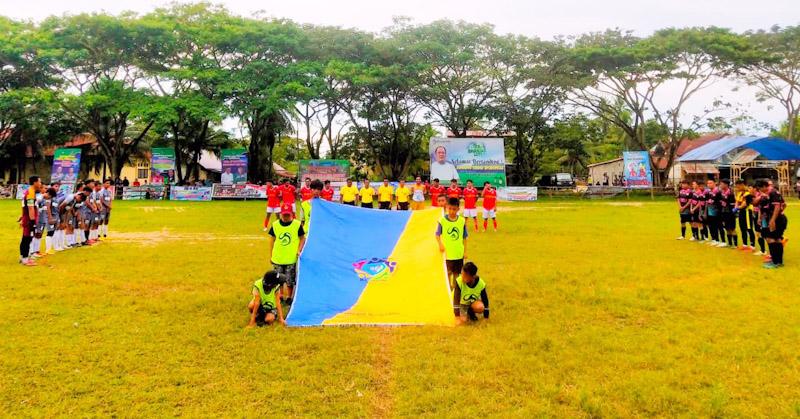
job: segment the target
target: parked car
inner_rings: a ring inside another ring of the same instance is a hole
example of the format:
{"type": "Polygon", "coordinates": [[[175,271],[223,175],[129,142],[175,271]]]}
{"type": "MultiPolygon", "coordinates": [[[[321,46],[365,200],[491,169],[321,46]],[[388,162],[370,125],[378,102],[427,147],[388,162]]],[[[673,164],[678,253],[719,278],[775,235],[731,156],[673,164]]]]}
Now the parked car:
{"type": "Polygon", "coordinates": [[[555,182],[555,186],[563,186],[568,187],[575,186],[576,182],[571,173],[556,173],[554,176],[555,182]]]}

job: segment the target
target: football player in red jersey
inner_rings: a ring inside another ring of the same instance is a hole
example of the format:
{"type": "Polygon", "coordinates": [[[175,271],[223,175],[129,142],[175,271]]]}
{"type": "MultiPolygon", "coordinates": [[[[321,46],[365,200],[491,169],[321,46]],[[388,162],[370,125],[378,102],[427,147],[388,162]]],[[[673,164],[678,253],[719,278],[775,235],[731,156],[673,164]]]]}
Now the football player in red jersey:
{"type": "Polygon", "coordinates": [[[463,215],[467,222],[471,218],[473,219],[475,231],[479,230],[477,217],[478,215],[476,206],[479,195],[479,191],[474,186],[472,180],[467,180],[467,184],[463,191],[464,205],[463,215]]]}
{"type": "Polygon", "coordinates": [[[332,189],[329,179],[324,182],[324,186],[320,194],[321,198],[325,200],[330,202],[333,201],[334,191],[333,187],[332,189]]]}
{"type": "Polygon", "coordinates": [[[438,196],[444,195],[446,190],[444,186],[440,184],[440,180],[437,178],[433,179],[433,184],[429,187],[429,191],[431,198],[432,206],[438,206],[438,196]]]}
{"type": "Polygon", "coordinates": [[[294,214],[296,214],[297,210],[295,202],[296,200],[296,188],[288,179],[284,179],[281,188],[281,194],[283,203],[290,205],[294,214]]]}
{"type": "Polygon", "coordinates": [[[484,187],[482,192],[483,202],[483,231],[486,232],[488,225],[488,220],[491,218],[493,222],[494,231],[497,231],[498,225],[496,218],[496,205],[497,193],[496,189],[492,187],[491,183],[487,181],[484,183],[484,187]]]}
{"type": "Polygon", "coordinates": [[[447,198],[455,198],[460,199],[461,197],[461,189],[458,185],[458,180],[454,179],[452,180],[451,181],[451,185],[447,188],[446,193],[447,198]]]}
{"type": "Polygon", "coordinates": [[[264,222],[264,231],[268,231],[270,225],[270,219],[272,214],[276,214],[276,217],[278,217],[280,213],[281,200],[282,188],[274,185],[271,181],[267,181],[266,185],[267,201],[266,216],[264,222]]]}
{"type": "Polygon", "coordinates": [[[302,201],[307,201],[313,198],[313,191],[311,187],[310,188],[311,183],[311,179],[309,178],[305,178],[304,183],[304,184],[300,189],[300,193],[302,201]]]}

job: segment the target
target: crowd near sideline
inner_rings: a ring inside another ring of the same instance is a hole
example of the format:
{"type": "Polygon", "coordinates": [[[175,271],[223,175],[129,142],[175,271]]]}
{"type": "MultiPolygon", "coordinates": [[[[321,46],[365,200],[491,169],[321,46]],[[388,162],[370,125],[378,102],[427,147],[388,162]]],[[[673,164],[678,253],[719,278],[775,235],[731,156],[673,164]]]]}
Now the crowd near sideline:
{"type": "MultiPolygon", "coordinates": [[[[478,320],[478,314],[489,319],[489,302],[485,281],[478,276],[478,268],[473,262],[466,262],[469,231],[467,219],[472,219],[475,233],[480,231],[477,212],[478,199],[482,198],[483,232],[487,231],[489,218],[495,232],[498,228],[496,214],[497,192],[490,182],[485,182],[483,188],[479,191],[469,179],[463,189],[454,178],[448,187],[441,185],[439,179],[434,179],[431,185],[425,185],[418,176],[410,187],[401,179],[395,189],[386,178],[378,188],[372,187],[366,178],[359,189],[350,178],[340,189],[340,204],[379,210],[423,210],[429,198],[432,206],[442,208],[442,215],[437,224],[435,237],[440,251],[444,256],[453,303],[454,316],[458,324],[478,320]],[[465,205],[461,211],[461,200],[465,205]],[[374,206],[376,200],[379,208],[374,206]]],[[[297,280],[297,263],[302,252],[311,223],[312,199],[321,199],[332,202],[335,194],[330,182],[306,178],[299,190],[286,179],[279,185],[267,182],[267,207],[263,227],[270,237],[271,260],[272,268],[252,284],[252,298],[248,304],[250,315],[248,327],[285,323],[284,313],[291,309],[297,280]],[[301,201],[299,212],[296,202],[299,197],[301,201]],[[274,221],[269,220],[274,213],[278,219],[274,221]]]]}
{"type": "Polygon", "coordinates": [[[789,222],[785,214],[787,205],[782,196],[771,180],[765,179],[756,180],[753,185],[748,185],[742,180],[737,180],[732,190],[730,180],[722,179],[718,184],[713,180],[708,180],[705,184],[696,181],[690,182],[685,180],[681,182],[677,200],[679,208],[681,231],[678,241],[686,238],[686,225],[690,224],[691,234],[689,241],[700,242],[712,246],[751,252],[757,256],[763,256],[765,269],[776,269],[784,266],[784,249],[789,239],[783,237],[789,222]],[[741,246],[737,232],[737,221],[741,238],[741,246]]]}
{"type": "Polygon", "coordinates": [[[108,228],[113,202],[113,188],[110,178],[102,182],[91,180],[77,183],[75,190],[79,191],[58,196],[59,184],[44,185],[38,176],[30,176],[29,187],[22,199],[22,210],[19,222],[22,229],[22,237],[20,243],[20,263],[25,266],[37,266],[36,260],[45,256],[70,249],[85,246],[92,246],[107,238],[108,228]],[[41,239],[45,239],[43,250],[41,239]]]}

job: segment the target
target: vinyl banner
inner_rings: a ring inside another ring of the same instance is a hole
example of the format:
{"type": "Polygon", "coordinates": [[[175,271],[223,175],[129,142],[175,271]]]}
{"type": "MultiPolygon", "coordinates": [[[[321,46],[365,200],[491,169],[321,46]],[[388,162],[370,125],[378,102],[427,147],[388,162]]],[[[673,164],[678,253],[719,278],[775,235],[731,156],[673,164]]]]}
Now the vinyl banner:
{"type": "Polygon", "coordinates": [[[221,152],[221,162],[222,166],[221,183],[224,184],[243,184],[247,182],[247,174],[248,158],[246,153],[247,149],[223,149],[221,152]]]}
{"type": "Polygon", "coordinates": [[[345,182],[349,175],[350,165],[349,161],[345,160],[299,160],[299,177],[301,181],[307,178],[313,179],[319,179],[320,181],[341,182],[345,182]]]}
{"type": "Polygon", "coordinates": [[[538,187],[505,187],[497,189],[497,195],[499,200],[508,201],[536,201],[538,198],[538,187]]]}
{"type": "Polygon", "coordinates": [[[506,186],[504,143],[502,138],[432,138],[429,143],[430,163],[430,180],[439,179],[441,183],[447,184],[453,179],[459,180],[459,184],[466,184],[467,180],[471,180],[480,188],[486,180],[498,188],[506,186]]]}
{"type": "Polygon", "coordinates": [[[647,151],[630,151],[623,153],[624,166],[623,171],[625,186],[632,189],[644,189],[653,187],[652,179],[652,175],[649,155],[647,151]]]}
{"type": "Polygon", "coordinates": [[[170,190],[170,200],[185,201],[212,201],[212,187],[195,187],[173,186],[170,190]]]}
{"type": "Polygon", "coordinates": [[[251,184],[225,185],[220,184],[214,184],[212,195],[214,199],[267,199],[266,186],[262,186],[251,184]]]}
{"type": "Polygon", "coordinates": [[[175,156],[174,149],[170,148],[154,148],[150,151],[152,152],[151,163],[151,184],[158,184],[173,183],[175,178],[175,156]]]}
{"type": "Polygon", "coordinates": [[[51,175],[50,183],[72,183],[76,182],[80,168],[81,149],[77,148],[60,148],[55,150],[51,175]]]}

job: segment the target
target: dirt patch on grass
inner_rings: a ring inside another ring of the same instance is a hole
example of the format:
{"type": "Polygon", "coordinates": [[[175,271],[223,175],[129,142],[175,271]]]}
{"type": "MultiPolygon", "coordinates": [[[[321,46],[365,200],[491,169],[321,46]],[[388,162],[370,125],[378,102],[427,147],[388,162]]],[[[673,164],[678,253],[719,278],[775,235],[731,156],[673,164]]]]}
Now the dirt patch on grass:
{"type": "Polygon", "coordinates": [[[265,240],[267,235],[224,235],[209,233],[179,233],[173,232],[166,228],[159,231],[143,232],[111,232],[107,241],[114,243],[132,243],[144,246],[154,246],[165,242],[176,241],[199,242],[226,240],[265,240]]]}
{"type": "Polygon", "coordinates": [[[371,385],[374,390],[374,394],[370,404],[370,417],[375,418],[387,418],[393,416],[393,399],[392,384],[393,380],[392,361],[392,328],[388,328],[384,327],[379,330],[377,340],[377,351],[373,366],[372,382],[371,385]]]}

